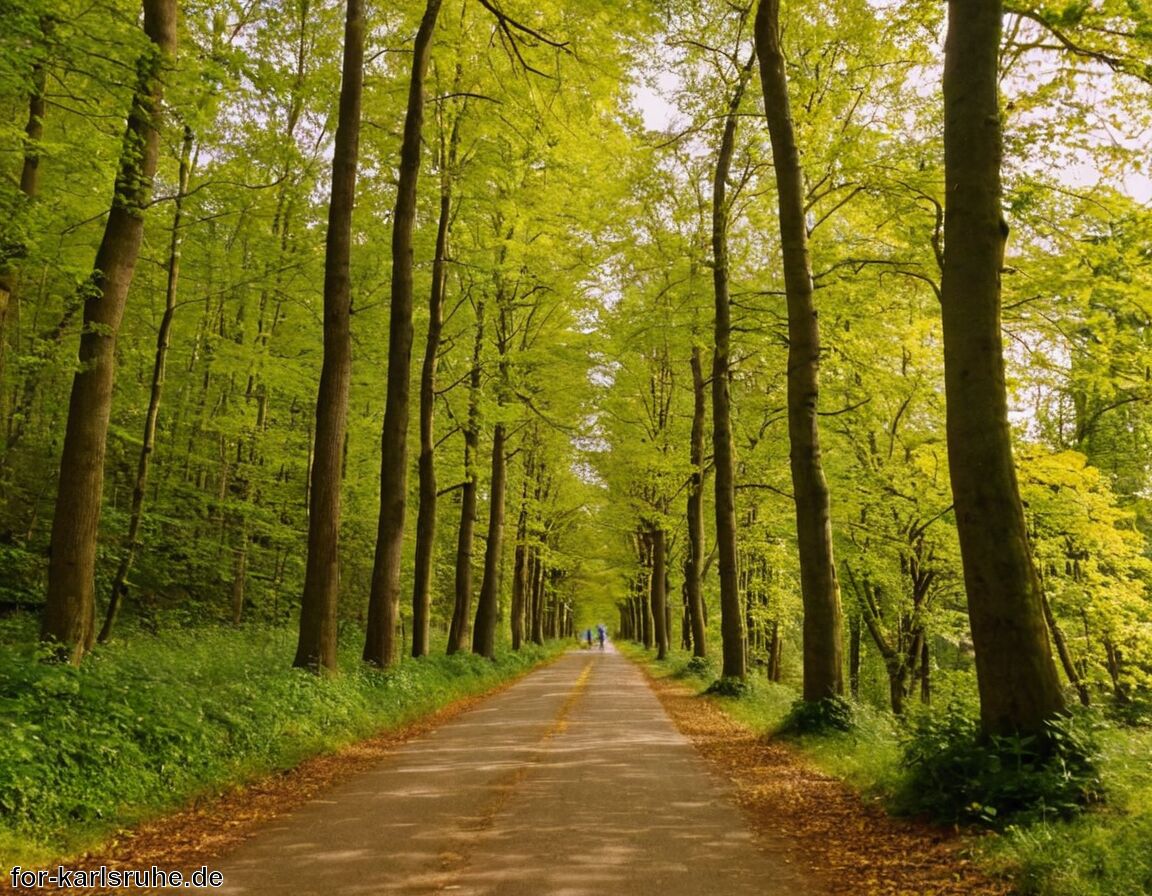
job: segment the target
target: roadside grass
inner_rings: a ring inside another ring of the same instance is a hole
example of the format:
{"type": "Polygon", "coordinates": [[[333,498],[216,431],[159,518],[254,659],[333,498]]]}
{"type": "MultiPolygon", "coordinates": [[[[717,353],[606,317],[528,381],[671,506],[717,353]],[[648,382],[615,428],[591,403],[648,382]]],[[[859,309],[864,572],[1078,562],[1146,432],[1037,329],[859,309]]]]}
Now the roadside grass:
{"type": "Polygon", "coordinates": [[[1106,803],[1069,821],[1040,821],[1027,826],[1009,827],[1001,837],[992,839],[986,856],[990,866],[1012,877],[1021,896],[1130,896],[1152,892],[1152,730],[1108,727],[1099,734],[1102,757],[1101,769],[1106,796],[1106,803]]]}
{"type": "Polygon", "coordinates": [[[401,726],[464,697],[485,692],[558,654],[566,644],[501,652],[494,662],[468,654],[409,659],[387,672],[364,667],[352,637],[341,648],[341,674],[323,677],[290,668],[297,634],[288,627],[180,628],[157,637],[140,631],[96,651],[79,669],[43,662],[33,620],[16,618],[0,621],[0,855],[7,864],[37,865],[92,849],[120,829],[356,741],[401,726]]]}
{"type": "MultiPolygon", "coordinates": [[[[1133,896],[1152,891],[1152,729],[1106,725],[1097,732],[1101,755],[1100,770],[1107,800],[1071,819],[1040,819],[1006,827],[1003,831],[975,839],[973,847],[980,862],[989,872],[1012,881],[1019,896],[1133,896]]],[[[817,736],[790,736],[786,739],[813,766],[848,783],[861,794],[895,807],[908,774],[902,763],[902,729],[888,713],[856,705],[854,730],[817,736]]],[[[706,696],[726,713],[762,736],[773,736],[780,729],[797,695],[794,689],[751,676],[744,697],[706,696]]],[[[677,650],[661,663],[648,651],[632,644],[617,644],[624,654],[644,665],[654,677],[677,679],[700,694],[717,679],[718,669],[677,650]]]]}

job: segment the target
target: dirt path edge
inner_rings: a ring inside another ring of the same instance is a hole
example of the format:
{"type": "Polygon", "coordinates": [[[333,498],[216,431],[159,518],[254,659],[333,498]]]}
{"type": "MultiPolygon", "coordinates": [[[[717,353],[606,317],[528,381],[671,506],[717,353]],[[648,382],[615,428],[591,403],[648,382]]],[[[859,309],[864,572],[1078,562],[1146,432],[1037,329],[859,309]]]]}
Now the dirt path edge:
{"type": "Polygon", "coordinates": [[[729,781],[738,801],[755,829],[783,836],[796,846],[795,864],[829,882],[832,892],[867,896],[1006,896],[1014,891],[1008,882],[989,877],[972,859],[973,836],[920,821],[890,817],[879,806],[866,803],[844,783],[811,767],[789,745],[763,738],[725,714],[715,701],[701,696],[679,682],[654,677],[643,663],[638,663],[659,700],[682,733],[688,737],[717,773],[729,781]]]}

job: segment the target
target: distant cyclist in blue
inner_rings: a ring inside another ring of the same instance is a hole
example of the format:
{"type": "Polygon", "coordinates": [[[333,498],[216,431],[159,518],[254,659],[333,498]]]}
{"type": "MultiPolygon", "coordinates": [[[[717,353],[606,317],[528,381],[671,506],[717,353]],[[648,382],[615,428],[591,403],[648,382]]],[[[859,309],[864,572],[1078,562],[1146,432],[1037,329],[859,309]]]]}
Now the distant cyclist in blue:
{"type": "Polygon", "coordinates": [[[602,651],[605,647],[606,635],[606,628],[604,624],[598,624],[597,629],[598,635],[599,647],[602,651]]]}

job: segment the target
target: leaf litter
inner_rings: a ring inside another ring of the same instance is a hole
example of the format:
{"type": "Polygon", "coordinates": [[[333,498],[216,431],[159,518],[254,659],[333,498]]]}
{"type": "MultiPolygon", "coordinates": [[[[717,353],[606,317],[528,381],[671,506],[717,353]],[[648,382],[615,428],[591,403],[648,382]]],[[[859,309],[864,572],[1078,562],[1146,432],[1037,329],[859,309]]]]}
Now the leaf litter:
{"type": "Polygon", "coordinates": [[[763,737],[725,714],[712,700],[697,695],[683,685],[649,676],[650,685],[680,731],[687,736],[719,775],[727,781],[755,831],[793,844],[792,866],[803,868],[833,893],[857,896],[1006,896],[1014,891],[1008,882],[992,878],[979,868],[972,856],[981,834],[943,827],[918,819],[893,818],[880,805],[868,802],[841,781],[812,767],[790,745],[763,737]]]}

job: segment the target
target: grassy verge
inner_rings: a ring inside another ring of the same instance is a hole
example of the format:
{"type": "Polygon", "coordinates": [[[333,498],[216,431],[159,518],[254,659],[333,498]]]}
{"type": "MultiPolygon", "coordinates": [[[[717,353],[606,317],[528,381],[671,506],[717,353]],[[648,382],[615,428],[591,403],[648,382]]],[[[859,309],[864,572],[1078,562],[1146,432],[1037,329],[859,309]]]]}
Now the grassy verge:
{"type": "MultiPolygon", "coordinates": [[[[1098,732],[1102,750],[1101,769],[1108,801],[1071,820],[1044,820],[1008,827],[999,835],[978,838],[979,860],[990,871],[1012,880],[1020,896],[1126,896],[1152,892],[1152,770],[1152,730],[1108,726],[1098,732]]],[[[789,742],[817,768],[844,780],[862,793],[892,803],[899,793],[906,773],[901,764],[901,730],[889,715],[865,707],[858,708],[856,728],[852,732],[789,738],[789,742]]],[[[707,697],[727,714],[756,732],[771,736],[780,727],[798,693],[792,689],[753,678],[744,697],[707,697]]],[[[631,645],[618,645],[626,655],[644,664],[654,678],[675,678],[701,694],[715,679],[717,670],[676,651],[664,662],[656,662],[650,653],[631,645]]]]}
{"type": "Polygon", "coordinates": [[[990,865],[1012,876],[1022,896],[1128,896],[1152,892],[1152,730],[1107,728],[1101,732],[1102,771],[1107,803],[1070,821],[1038,822],[1027,826],[1011,827],[993,841],[987,855],[990,865]]]}
{"type": "Polygon", "coordinates": [[[342,650],[342,675],[324,678],[289,668],[296,636],[289,629],[264,627],[183,629],[158,638],[141,634],[98,651],[79,669],[40,662],[29,623],[10,620],[0,624],[0,854],[7,863],[32,865],[92,848],[116,830],[176,808],[197,797],[215,793],[381,731],[397,728],[459,699],[489,690],[561,651],[562,644],[503,653],[493,662],[467,654],[410,660],[385,673],[362,666],[356,644],[342,650]]]}

